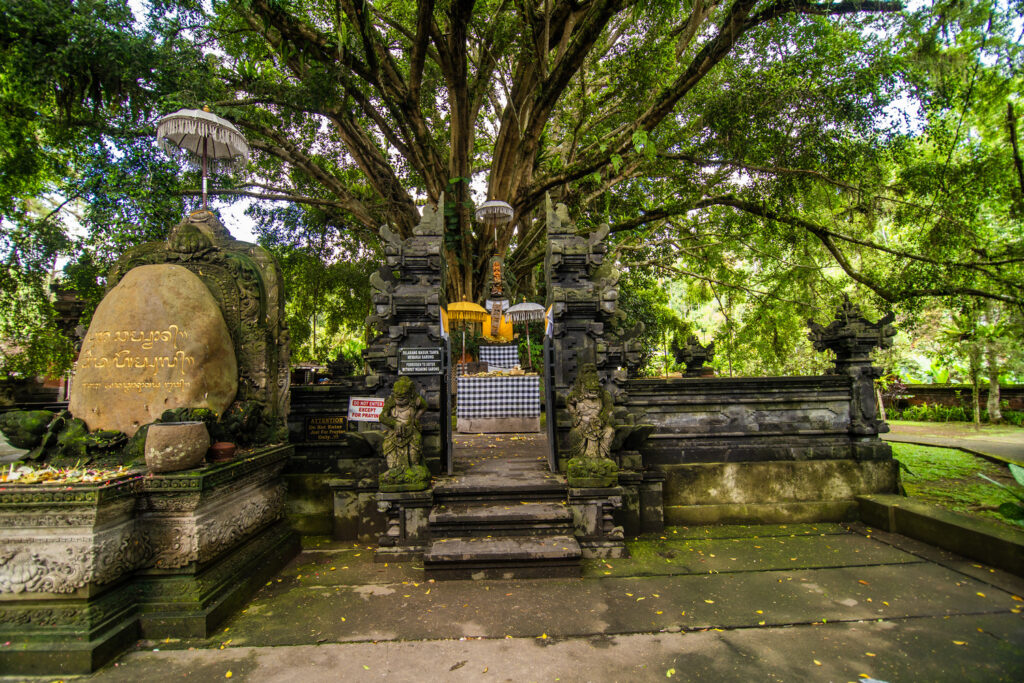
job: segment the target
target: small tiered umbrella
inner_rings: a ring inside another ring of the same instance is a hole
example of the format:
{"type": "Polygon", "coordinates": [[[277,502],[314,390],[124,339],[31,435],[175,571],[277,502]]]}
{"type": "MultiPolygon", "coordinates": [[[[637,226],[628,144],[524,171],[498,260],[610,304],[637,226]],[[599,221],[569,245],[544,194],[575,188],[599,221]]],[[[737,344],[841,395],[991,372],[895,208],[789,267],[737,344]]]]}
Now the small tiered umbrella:
{"type": "Polygon", "coordinates": [[[446,311],[448,318],[452,321],[463,321],[463,334],[462,355],[465,356],[465,322],[480,322],[482,323],[488,319],[489,313],[482,307],[477,304],[466,301],[452,302],[447,307],[446,311]]]}
{"type": "Polygon", "coordinates": [[[508,319],[513,323],[520,322],[526,323],[526,334],[528,349],[528,365],[532,370],[532,351],[529,334],[529,322],[544,320],[545,314],[545,309],[542,305],[524,301],[508,308],[505,314],[508,319]]]}
{"type": "Polygon", "coordinates": [[[242,167],[248,162],[249,147],[243,135],[233,124],[205,109],[182,109],[162,117],[157,124],[157,140],[164,151],[173,156],[182,155],[191,160],[201,160],[203,209],[207,209],[207,187],[208,167],[219,170],[242,167]]]}

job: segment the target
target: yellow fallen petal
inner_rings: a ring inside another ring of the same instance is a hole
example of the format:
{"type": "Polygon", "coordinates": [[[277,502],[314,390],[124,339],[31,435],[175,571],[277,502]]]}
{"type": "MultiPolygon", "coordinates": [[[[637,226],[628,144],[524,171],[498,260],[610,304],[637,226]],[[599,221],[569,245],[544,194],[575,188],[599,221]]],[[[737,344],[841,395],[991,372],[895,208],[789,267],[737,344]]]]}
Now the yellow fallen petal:
{"type": "Polygon", "coordinates": [[[954,640],[953,643],[961,646],[966,644],[966,641],[960,641],[954,640]]]}
{"type": "Polygon", "coordinates": [[[865,655],[871,657],[875,657],[876,655],[875,653],[869,652],[865,652],[865,655]]]}
{"type": "Polygon", "coordinates": [[[709,599],[705,599],[704,602],[708,604],[713,604],[714,602],[714,601],[709,599]]]}
{"type": "Polygon", "coordinates": [[[822,664],[820,661],[815,659],[814,661],[813,659],[813,663],[818,666],[821,666],[822,664]]]}
{"type": "Polygon", "coordinates": [[[231,678],[233,674],[232,673],[230,670],[225,673],[225,678],[231,678]]]}
{"type": "Polygon", "coordinates": [[[980,597],[986,597],[986,595],[985,594],[981,592],[977,592],[976,595],[980,597]]]}

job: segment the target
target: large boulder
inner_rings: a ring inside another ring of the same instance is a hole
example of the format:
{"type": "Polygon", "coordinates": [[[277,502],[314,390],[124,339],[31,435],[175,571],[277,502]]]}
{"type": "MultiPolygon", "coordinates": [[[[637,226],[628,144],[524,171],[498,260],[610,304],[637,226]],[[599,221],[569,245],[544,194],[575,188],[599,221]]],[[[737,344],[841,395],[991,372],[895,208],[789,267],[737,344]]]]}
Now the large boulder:
{"type": "Polygon", "coordinates": [[[143,265],[130,270],[99,304],[82,345],[68,406],[72,414],[86,422],[90,430],[117,430],[131,436],[142,426],[156,420],[167,409],[205,407],[222,414],[234,400],[238,385],[238,370],[232,340],[217,302],[199,277],[178,264],[143,265]]]}

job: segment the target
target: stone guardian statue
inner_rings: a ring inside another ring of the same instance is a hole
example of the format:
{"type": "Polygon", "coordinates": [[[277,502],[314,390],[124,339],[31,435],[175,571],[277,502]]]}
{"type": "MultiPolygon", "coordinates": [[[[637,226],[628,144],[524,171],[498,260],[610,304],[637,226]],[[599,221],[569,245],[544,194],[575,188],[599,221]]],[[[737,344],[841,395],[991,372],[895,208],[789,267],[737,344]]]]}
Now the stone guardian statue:
{"type": "Polygon", "coordinates": [[[420,419],[427,409],[427,404],[409,377],[403,376],[397,380],[390,395],[385,402],[378,422],[386,429],[382,449],[388,469],[379,478],[380,491],[388,492],[415,491],[427,489],[430,483],[430,473],[422,461],[422,437],[420,419]]]}
{"type": "Polygon", "coordinates": [[[568,445],[570,457],[567,467],[567,478],[570,487],[608,487],[617,484],[617,466],[610,456],[615,434],[612,416],[614,406],[611,395],[601,387],[595,364],[583,364],[567,397],[567,407],[572,423],[568,436],[568,445]]]}

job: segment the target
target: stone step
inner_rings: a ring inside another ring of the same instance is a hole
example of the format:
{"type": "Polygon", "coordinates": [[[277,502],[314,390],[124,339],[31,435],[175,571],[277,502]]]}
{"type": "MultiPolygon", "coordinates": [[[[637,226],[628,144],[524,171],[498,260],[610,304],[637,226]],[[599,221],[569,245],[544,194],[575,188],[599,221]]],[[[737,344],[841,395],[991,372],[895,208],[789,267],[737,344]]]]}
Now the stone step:
{"type": "Polygon", "coordinates": [[[425,577],[436,579],[504,579],[580,577],[581,548],[573,536],[505,536],[489,538],[473,537],[460,537],[434,540],[424,554],[425,577]]]}
{"type": "Polygon", "coordinates": [[[510,480],[502,482],[486,481],[477,481],[456,477],[448,480],[443,480],[435,484],[434,489],[435,501],[443,504],[511,501],[517,504],[521,501],[548,501],[565,500],[567,492],[567,484],[557,478],[522,481],[510,480]]]}
{"type": "Polygon", "coordinates": [[[435,506],[429,517],[431,535],[435,538],[464,536],[535,535],[570,535],[573,530],[571,510],[565,504],[542,502],[500,501],[487,503],[452,503],[435,506]]]}

